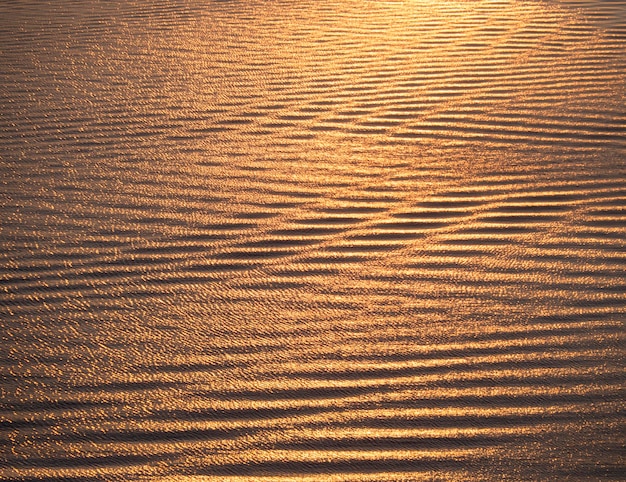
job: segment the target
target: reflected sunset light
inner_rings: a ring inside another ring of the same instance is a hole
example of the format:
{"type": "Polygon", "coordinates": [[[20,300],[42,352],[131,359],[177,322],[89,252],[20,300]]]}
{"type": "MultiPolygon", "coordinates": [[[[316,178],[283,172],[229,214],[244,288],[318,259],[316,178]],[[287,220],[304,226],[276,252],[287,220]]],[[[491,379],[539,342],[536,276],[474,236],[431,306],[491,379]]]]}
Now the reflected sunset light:
{"type": "Polygon", "coordinates": [[[529,0],[473,1],[164,1],[18,0],[0,3],[0,228],[1,424],[2,480],[325,481],[486,480],[617,480],[623,472],[626,203],[626,2],[529,0]]]}

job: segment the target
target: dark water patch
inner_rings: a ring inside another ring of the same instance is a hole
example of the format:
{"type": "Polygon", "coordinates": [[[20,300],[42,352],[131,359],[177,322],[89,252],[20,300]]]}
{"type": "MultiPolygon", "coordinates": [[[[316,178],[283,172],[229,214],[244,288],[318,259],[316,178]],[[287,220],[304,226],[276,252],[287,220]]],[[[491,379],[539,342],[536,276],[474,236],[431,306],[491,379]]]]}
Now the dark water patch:
{"type": "Polygon", "coordinates": [[[32,477],[20,476],[16,476],[12,479],[16,482],[79,482],[100,481],[104,481],[108,480],[108,476],[104,475],[99,475],[91,474],[87,476],[48,476],[44,475],[32,477]]]}
{"type": "Polygon", "coordinates": [[[249,283],[239,284],[238,288],[249,291],[272,291],[297,290],[307,287],[306,283],[304,283],[293,281],[266,281],[268,280],[256,283],[249,283]]]}
{"type": "Polygon", "coordinates": [[[389,113],[386,113],[380,116],[381,119],[387,119],[392,121],[396,121],[396,123],[403,121],[416,119],[417,115],[417,112],[414,113],[410,112],[405,113],[397,112],[393,112],[389,113]]]}
{"type": "Polygon", "coordinates": [[[465,429],[507,428],[533,426],[546,424],[569,423],[575,423],[580,421],[583,415],[575,412],[560,412],[547,414],[538,413],[530,414],[517,414],[495,415],[480,414],[476,415],[453,415],[435,414],[428,416],[400,416],[359,419],[346,422],[340,424],[349,427],[380,429],[465,429]]]}
{"type": "MultiPolygon", "coordinates": [[[[576,405],[591,406],[602,403],[619,402],[623,394],[621,390],[601,393],[556,393],[550,392],[526,394],[513,393],[509,394],[457,395],[435,396],[423,396],[407,400],[389,401],[382,402],[380,406],[385,409],[408,409],[473,408],[543,408],[547,407],[576,405]]],[[[366,405],[361,408],[368,408],[366,405]]]]}
{"type": "Polygon", "coordinates": [[[363,221],[363,218],[358,217],[340,216],[335,216],[331,217],[320,217],[304,219],[294,221],[298,224],[318,226],[319,225],[348,225],[358,223],[363,221]]]}
{"type": "Polygon", "coordinates": [[[318,116],[306,114],[284,114],[277,117],[279,118],[279,119],[291,121],[303,121],[315,119],[318,116]]]}
{"type": "Polygon", "coordinates": [[[175,430],[153,431],[140,430],[124,431],[85,431],[73,433],[62,433],[45,437],[56,442],[71,443],[91,442],[94,443],[126,443],[130,444],[143,443],[158,443],[165,442],[169,443],[186,442],[193,442],[221,440],[232,440],[243,436],[255,434],[259,429],[189,429],[185,430],[175,430]]]}
{"type": "Polygon", "coordinates": [[[300,268],[288,269],[284,269],[276,273],[279,275],[288,278],[315,277],[319,277],[332,276],[337,275],[339,271],[337,269],[327,268],[314,268],[305,264],[299,264],[300,268]]]}
{"type": "Polygon", "coordinates": [[[340,131],[341,127],[333,125],[317,124],[319,125],[314,125],[307,127],[311,130],[314,131],[323,132],[327,132],[340,131]]]}
{"type": "Polygon", "coordinates": [[[243,271],[253,269],[259,265],[252,263],[211,263],[213,264],[199,265],[195,265],[187,266],[186,269],[193,272],[206,273],[212,273],[235,272],[243,271]]]}
{"type": "Polygon", "coordinates": [[[371,127],[369,128],[345,128],[346,133],[349,134],[360,136],[385,135],[389,130],[385,128],[379,128],[371,127]]]}
{"type": "Polygon", "coordinates": [[[379,120],[363,121],[358,124],[365,127],[393,127],[400,124],[399,123],[399,122],[395,120],[390,119],[386,120],[385,119],[381,119],[379,120]]]}
{"type": "Polygon", "coordinates": [[[550,262],[559,263],[563,265],[566,263],[581,266],[609,266],[620,267],[626,265],[626,257],[606,255],[595,257],[586,257],[582,254],[564,253],[553,253],[549,252],[543,253],[538,253],[531,255],[526,255],[520,256],[520,259],[541,262],[550,262]]]}
{"type": "Polygon", "coordinates": [[[241,131],[241,135],[248,137],[267,136],[271,136],[275,135],[276,131],[275,129],[267,129],[257,128],[255,129],[245,130],[241,131]]]}
{"type": "Polygon", "coordinates": [[[249,241],[238,245],[245,248],[260,248],[269,249],[278,248],[305,247],[317,244],[320,241],[316,239],[280,238],[273,238],[269,239],[265,239],[253,241],[249,241]]]}
{"type": "Polygon", "coordinates": [[[330,246],[324,247],[324,250],[331,253],[373,253],[391,251],[389,250],[397,249],[397,246],[388,244],[370,243],[365,244],[347,244],[334,246],[330,246]]]}
{"type": "MultiPolygon", "coordinates": [[[[260,127],[268,129],[269,135],[274,135],[277,129],[290,129],[295,127],[295,123],[282,121],[283,122],[265,122],[260,124],[260,127]]],[[[260,131],[256,131],[257,133],[260,131]]]]}
{"type": "Polygon", "coordinates": [[[375,232],[364,234],[360,234],[349,236],[347,239],[358,241],[394,241],[413,240],[423,238],[425,234],[414,232],[402,232],[384,231],[382,232],[375,232]]]}
{"type": "Polygon", "coordinates": [[[308,226],[310,227],[299,228],[277,229],[269,231],[269,234],[280,236],[326,236],[335,234],[343,232],[346,229],[339,227],[328,227],[308,226]]]}
{"type": "Polygon", "coordinates": [[[182,246],[186,248],[187,247],[194,249],[201,247],[195,244],[188,245],[187,243],[208,242],[219,241],[229,239],[229,237],[220,233],[211,233],[197,232],[195,233],[191,233],[170,238],[174,242],[174,246],[179,246],[181,245],[177,243],[184,243],[182,246]]]}
{"type": "Polygon", "coordinates": [[[479,217],[479,221],[484,223],[505,224],[520,224],[543,223],[553,222],[562,220],[562,217],[558,216],[552,216],[543,214],[531,215],[494,215],[479,217]]]}
{"type": "Polygon", "coordinates": [[[431,386],[439,386],[443,388],[465,389],[504,388],[513,388],[528,387],[536,389],[546,389],[554,386],[558,386],[566,388],[571,388],[582,385],[587,385],[596,383],[608,385],[623,383],[623,375],[615,373],[602,373],[600,374],[578,375],[571,374],[563,375],[528,375],[528,377],[508,375],[504,375],[494,378],[489,376],[480,378],[458,380],[433,384],[431,386]]]}
{"type": "Polygon", "coordinates": [[[465,211],[446,209],[447,210],[427,211],[421,211],[407,212],[395,213],[391,216],[395,218],[406,219],[413,219],[417,220],[422,219],[442,219],[459,217],[468,215],[469,213],[465,211]]]}
{"type": "Polygon", "coordinates": [[[566,204],[505,204],[494,208],[490,210],[492,211],[506,213],[547,213],[568,211],[572,210],[573,206],[566,204]]]}
{"type": "Polygon", "coordinates": [[[566,478],[573,478],[581,480],[622,480],[624,475],[624,469],[623,465],[609,465],[603,463],[599,464],[586,464],[582,467],[578,466],[566,468],[560,468],[558,471],[559,476],[566,478]]]}
{"type": "Polygon", "coordinates": [[[223,119],[217,122],[218,125],[223,126],[228,126],[235,125],[233,126],[241,125],[245,125],[250,124],[255,121],[251,119],[247,118],[242,118],[223,119]]]}
{"type": "Polygon", "coordinates": [[[168,410],[160,410],[153,413],[148,418],[167,421],[176,420],[191,422],[204,421],[219,421],[223,422],[240,421],[259,421],[315,415],[328,411],[328,408],[303,405],[292,407],[279,407],[275,408],[269,407],[242,408],[206,409],[188,410],[184,409],[168,410]]]}
{"type": "Polygon", "coordinates": [[[591,276],[598,278],[606,278],[618,280],[619,283],[624,280],[623,270],[619,268],[611,269],[608,270],[595,268],[590,270],[568,270],[566,273],[562,273],[564,277],[573,278],[587,278],[591,276]]]}
{"type": "Polygon", "coordinates": [[[443,436],[435,437],[424,436],[404,437],[379,437],[373,436],[369,438],[362,437],[346,438],[315,438],[303,440],[280,442],[273,445],[273,449],[284,450],[331,451],[335,452],[346,451],[386,451],[409,450],[443,450],[487,447],[518,442],[524,437],[520,436],[507,435],[485,436],[455,436],[447,437],[443,436]]]}
{"type": "Polygon", "coordinates": [[[427,221],[404,221],[402,222],[388,222],[375,224],[373,227],[375,229],[388,230],[413,230],[418,231],[442,228],[447,226],[451,223],[447,222],[427,221]]]}
{"type": "Polygon", "coordinates": [[[424,201],[417,204],[419,206],[427,208],[435,208],[449,210],[465,208],[469,208],[478,207],[486,203],[483,201],[472,200],[456,199],[450,199],[448,200],[440,200],[424,201]]]}
{"type": "MultiPolygon", "coordinates": [[[[370,208],[372,204],[385,204],[385,206],[389,204],[395,204],[398,202],[398,198],[394,197],[380,196],[356,195],[352,197],[339,196],[335,199],[339,201],[344,201],[352,203],[360,203],[366,205],[370,208]]],[[[382,209],[388,209],[387,207],[382,209]]]]}
{"type": "Polygon", "coordinates": [[[92,469],[100,467],[119,467],[141,465],[157,462],[165,460],[170,457],[163,454],[116,454],[114,455],[76,456],[62,457],[32,457],[21,459],[15,459],[10,461],[12,466],[20,468],[68,468],[87,467],[92,469]]]}
{"type": "Polygon", "coordinates": [[[135,392],[140,391],[168,390],[185,387],[185,383],[181,382],[173,382],[161,380],[154,380],[152,381],[122,381],[99,383],[84,385],[76,385],[69,387],[73,391],[81,392],[100,393],[135,392]]]}
{"type": "Polygon", "coordinates": [[[585,323],[597,321],[608,322],[621,320],[622,313],[617,311],[593,311],[583,312],[567,313],[563,314],[555,313],[533,317],[528,319],[528,323],[545,324],[552,325],[578,323],[585,323]]]}
{"type": "Polygon", "coordinates": [[[369,257],[361,255],[352,255],[344,256],[330,253],[326,256],[320,256],[308,257],[300,261],[304,264],[321,265],[326,264],[336,266],[344,264],[350,264],[361,263],[367,261],[369,257]]]}
{"type": "Polygon", "coordinates": [[[626,307],[626,297],[622,296],[614,298],[603,298],[599,299],[591,298],[587,299],[581,298],[574,300],[569,301],[568,305],[573,307],[577,307],[591,309],[615,308],[620,307],[626,307]]]}
{"type": "MultiPolygon", "coordinates": [[[[187,254],[194,254],[206,252],[208,248],[206,245],[188,245],[175,244],[171,245],[149,246],[134,248],[132,252],[138,255],[145,255],[176,254],[184,255],[187,254]]],[[[216,237],[216,239],[226,239],[225,236],[216,237]]]]}
{"type": "MultiPolygon", "coordinates": [[[[204,127],[191,128],[189,132],[196,134],[201,134],[222,133],[232,131],[235,129],[225,126],[208,126],[204,127]]],[[[173,141],[174,139],[169,138],[173,141]]]]}
{"type": "MultiPolygon", "coordinates": [[[[524,203],[541,203],[539,204],[553,203],[559,205],[579,201],[584,198],[585,195],[581,193],[555,193],[522,195],[513,197],[515,202],[524,203]]],[[[567,185],[567,189],[573,189],[573,188],[567,185]]]]}
{"type": "Polygon", "coordinates": [[[254,108],[261,110],[269,110],[267,111],[282,110],[288,107],[286,104],[276,103],[274,104],[264,104],[258,105],[254,108]]]}
{"type": "Polygon", "coordinates": [[[597,242],[593,242],[589,241],[583,242],[574,238],[563,238],[558,241],[552,242],[545,242],[538,245],[541,249],[547,250],[564,251],[591,250],[598,252],[606,252],[615,254],[621,251],[625,251],[626,249],[616,243],[603,241],[597,242]]]}
{"type": "Polygon", "coordinates": [[[170,374],[183,374],[197,372],[212,372],[216,370],[220,370],[239,367],[243,367],[247,366],[247,363],[230,361],[225,361],[222,363],[194,363],[148,365],[140,367],[136,367],[133,371],[139,373],[144,372],[170,374]]]}
{"type": "Polygon", "coordinates": [[[398,186],[381,184],[379,185],[372,185],[364,187],[363,191],[367,192],[378,193],[391,193],[398,192],[402,193],[402,188],[398,186]]]}
{"type": "Polygon", "coordinates": [[[626,219],[620,219],[614,218],[612,219],[590,219],[583,222],[585,225],[596,228],[621,229],[626,228],[626,219]]]}
{"type": "Polygon", "coordinates": [[[232,222],[223,222],[225,223],[206,224],[198,227],[206,231],[240,231],[252,229],[258,226],[254,223],[232,222]]]}
{"type": "Polygon", "coordinates": [[[54,399],[50,400],[25,401],[15,402],[4,402],[0,404],[0,410],[14,412],[34,412],[76,410],[86,410],[104,408],[109,408],[115,406],[115,402],[104,400],[69,400],[54,399]]]}
{"type": "Polygon", "coordinates": [[[353,214],[375,214],[380,213],[386,211],[386,208],[371,206],[342,206],[340,207],[326,207],[320,210],[321,212],[329,214],[344,214],[348,215],[353,214]]]}
{"type": "Polygon", "coordinates": [[[537,228],[525,226],[513,225],[503,225],[499,226],[478,226],[460,229],[458,232],[467,234],[488,235],[512,235],[525,234],[535,232],[537,228]]]}
{"type": "Polygon", "coordinates": [[[312,199],[316,199],[320,197],[320,193],[314,191],[298,190],[292,190],[281,189],[277,190],[273,190],[267,194],[290,198],[311,200],[312,199]]]}
{"type": "MultiPolygon", "coordinates": [[[[64,416],[63,417],[47,418],[32,418],[16,420],[4,420],[0,421],[0,434],[3,430],[7,432],[14,431],[37,431],[43,429],[57,428],[61,424],[74,423],[78,423],[80,419],[78,417],[64,416]]],[[[13,445],[9,442],[6,442],[5,445],[13,445]]],[[[0,445],[4,444],[0,441],[0,445]]]]}
{"type": "Polygon", "coordinates": [[[295,134],[285,135],[284,137],[287,139],[294,141],[306,141],[315,139],[315,134],[312,134],[303,133],[299,134],[295,134]]]}
{"type": "Polygon", "coordinates": [[[291,255],[295,253],[289,250],[285,250],[268,248],[267,250],[236,250],[219,253],[213,256],[217,260],[231,260],[242,261],[249,260],[251,261],[269,259],[274,259],[291,255]]]}
{"type": "MultiPolygon", "coordinates": [[[[217,393],[209,392],[210,396],[218,399],[227,400],[238,399],[256,401],[298,400],[317,400],[341,398],[346,398],[360,396],[377,391],[380,387],[327,387],[310,387],[296,388],[272,389],[260,391],[254,390],[248,390],[226,391],[217,393]]],[[[389,389],[383,391],[389,391],[389,389]]]]}
{"type": "Polygon", "coordinates": [[[475,237],[457,237],[441,240],[439,244],[446,246],[468,246],[472,247],[470,251],[476,249],[473,247],[488,246],[506,246],[510,245],[510,240],[506,238],[494,238],[482,236],[475,237]]]}
{"type": "MultiPolygon", "coordinates": [[[[429,251],[423,253],[423,259],[443,257],[446,258],[468,258],[488,256],[493,255],[490,251],[482,249],[477,249],[474,247],[461,249],[452,249],[448,248],[429,251]]],[[[409,266],[419,267],[423,266],[422,263],[417,263],[409,266]]]]}
{"type": "Polygon", "coordinates": [[[621,229],[611,230],[604,229],[600,228],[588,230],[584,229],[579,229],[571,236],[574,238],[586,240],[590,239],[601,240],[616,240],[620,241],[624,239],[624,235],[621,229]]]}
{"type": "Polygon", "coordinates": [[[275,217],[280,214],[276,212],[243,212],[239,213],[234,216],[241,219],[269,219],[275,217]]]}
{"type": "MultiPolygon", "coordinates": [[[[342,459],[327,461],[314,460],[310,461],[298,461],[292,460],[221,464],[193,470],[191,473],[195,475],[207,475],[222,476],[231,475],[260,477],[265,476],[297,476],[331,474],[366,474],[402,472],[413,473],[452,470],[466,470],[470,461],[458,458],[451,456],[438,458],[431,456],[425,456],[420,459],[396,458],[364,459],[342,459]]],[[[482,460],[478,457],[472,457],[471,464],[480,464],[482,460]]]]}

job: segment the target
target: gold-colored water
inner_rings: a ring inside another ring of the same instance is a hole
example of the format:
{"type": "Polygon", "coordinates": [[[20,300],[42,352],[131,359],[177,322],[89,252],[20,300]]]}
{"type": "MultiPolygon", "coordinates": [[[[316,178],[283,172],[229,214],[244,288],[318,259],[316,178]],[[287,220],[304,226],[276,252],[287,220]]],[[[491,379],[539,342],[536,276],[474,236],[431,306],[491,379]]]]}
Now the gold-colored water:
{"type": "Polygon", "coordinates": [[[311,481],[508,480],[619,480],[624,475],[624,330],[626,295],[626,2],[616,1],[235,1],[1,1],[0,5],[0,373],[0,480],[307,480],[311,481]]]}

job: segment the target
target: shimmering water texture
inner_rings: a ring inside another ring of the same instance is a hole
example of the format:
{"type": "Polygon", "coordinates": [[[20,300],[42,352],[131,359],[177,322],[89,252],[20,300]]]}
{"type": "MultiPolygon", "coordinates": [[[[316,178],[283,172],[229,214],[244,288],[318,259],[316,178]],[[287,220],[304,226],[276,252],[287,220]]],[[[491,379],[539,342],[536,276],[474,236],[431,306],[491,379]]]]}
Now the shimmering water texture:
{"type": "Polygon", "coordinates": [[[624,478],[626,266],[626,2],[362,0],[194,1],[0,1],[0,139],[1,173],[0,302],[2,397],[0,408],[0,480],[305,480],[312,481],[515,480],[618,480],[624,478]]]}

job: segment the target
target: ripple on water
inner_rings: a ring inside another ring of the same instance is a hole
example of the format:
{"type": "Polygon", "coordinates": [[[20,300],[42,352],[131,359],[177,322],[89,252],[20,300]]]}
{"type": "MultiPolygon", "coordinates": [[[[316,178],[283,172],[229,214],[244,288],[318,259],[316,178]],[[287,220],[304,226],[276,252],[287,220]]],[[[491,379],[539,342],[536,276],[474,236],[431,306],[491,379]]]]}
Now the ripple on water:
{"type": "Polygon", "coordinates": [[[2,330],[0,444],[5,450],[0,478],[8,480],[133,480],[195,477],[286,480],[575,479],[619,478],[623,472],[623,322],[625,318],[626,185],[625,142],[626,3],[622,1],[382,2],[335,1],[271,2],[128,1],[112,2],[15,0],[0,3],[0,170],[0,326],[2,330]]]}

